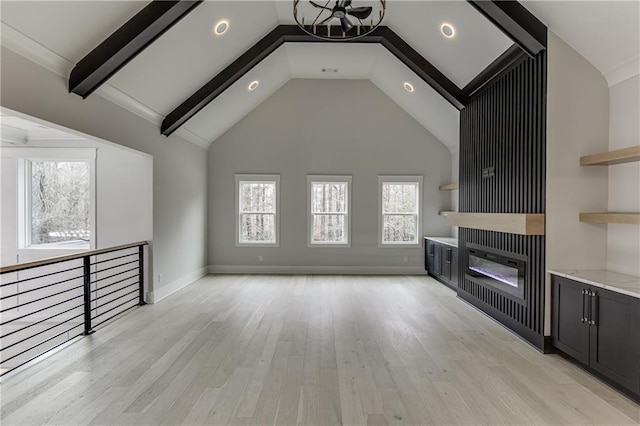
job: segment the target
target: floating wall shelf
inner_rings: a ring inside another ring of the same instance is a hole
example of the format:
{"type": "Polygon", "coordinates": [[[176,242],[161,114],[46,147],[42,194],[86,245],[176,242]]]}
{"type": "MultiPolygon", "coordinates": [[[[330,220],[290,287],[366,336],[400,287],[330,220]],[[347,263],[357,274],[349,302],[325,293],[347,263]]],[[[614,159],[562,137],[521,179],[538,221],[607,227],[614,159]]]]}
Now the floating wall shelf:
{"type": "Polygon", "coordinates": [[[447,225],[467,228],[488,230],[507,233],[526,235],[544,235],[545,231],[545,214],[519,214],[485,213],[464,213],[452,212],[447,215],[447,225]]]}
{"type": "Polygon", "coordinates": [[[458,182],[455,182],[447,184],[441,185],[439,187],[440,192],[441,191],[449,191],[459,189],[459,184],[458,182]]]}
{"type": "Polygon", "coordinates": [[[611,165],[632,162],[640,161],[640,145],[627,148],[591,155],[580,157],[580,165],[584,166],[593,165],[611,165]]]}
{"type": "Polygon", "coordinates": [[[629,224],[640,224],[640,213],[630,213],[608,212],[587,212],[579,214],[579,219],[581,222],[592,223],[606,223],[629,224]]]}
{"type": "Polygon", "coordinates": [[[445,217],[450,215],[451,214],[456,212],[453,211],[440,211],[438,214],[441,216],[445,216],[445,217]]]}

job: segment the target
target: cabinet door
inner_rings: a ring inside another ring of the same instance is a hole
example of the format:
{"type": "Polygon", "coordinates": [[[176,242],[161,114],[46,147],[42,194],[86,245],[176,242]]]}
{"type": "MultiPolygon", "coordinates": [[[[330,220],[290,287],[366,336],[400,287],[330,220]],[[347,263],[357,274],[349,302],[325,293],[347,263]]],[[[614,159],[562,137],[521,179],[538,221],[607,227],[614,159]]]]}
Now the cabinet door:
{"type": "Polygon", "coordinates": [[[586,285],[556,276],[552,276],[552,342],[554,346],[585,364],[589,364],[589,325],[586,320],[589,308],[589,298],[586,293],[588,289],[586,285]]]}
{"type": "Polygon", "coordinates": [[[441,246],[438,244],[434,244],[434,257],[433,274],[439,276],[442,274],[442,253],[441,246]]]}
{"type": "Polygon", "coordinates": [[[441,248],[442,276],[445,280],[450,281],[451,279],[451,268],[452,248],[447,246],[442,246],[441,248]]]}
{"type": "Polygon", "coordinates": [[[434,256],[435,248],[436,244],[430,240],[426,240],[425,253],[425,266],[427,271],[431,273],[433,273],[434,269],[434,256]]]}
{"type": "Polygon", "coordinates": [[[458,268],[459,263],[458,258],[458,251],[457,247],[452,249],[451,260],[451,282],[453,286],[457,288],[458,286],[458,281],[459,277],[458,268]]]}
{"type": "Polygon", "coordinates": [[[591,286],[590,291],[591,314],[590,341],[590,367],[637,394],[640,394],[640,299],[591,286]]]}

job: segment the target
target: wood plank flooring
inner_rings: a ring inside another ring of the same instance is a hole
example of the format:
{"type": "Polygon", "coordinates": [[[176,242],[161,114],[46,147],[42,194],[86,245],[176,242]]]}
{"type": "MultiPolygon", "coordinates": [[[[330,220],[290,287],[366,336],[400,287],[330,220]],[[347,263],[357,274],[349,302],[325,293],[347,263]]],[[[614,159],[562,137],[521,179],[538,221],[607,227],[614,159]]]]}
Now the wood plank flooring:
{"type": "Polygon", "coordinates": [[[455,293],[428,277],[210,275],[159,303],[138,308],[36,364],[1,380],[1,425],[91,425],[95,424],[140,425],[214,424],[251,425],[295,424],[306,425],[547,424],[640,424],[640,406],[558,356],[540,354],[503,327],[455,297],[455,293]]]}

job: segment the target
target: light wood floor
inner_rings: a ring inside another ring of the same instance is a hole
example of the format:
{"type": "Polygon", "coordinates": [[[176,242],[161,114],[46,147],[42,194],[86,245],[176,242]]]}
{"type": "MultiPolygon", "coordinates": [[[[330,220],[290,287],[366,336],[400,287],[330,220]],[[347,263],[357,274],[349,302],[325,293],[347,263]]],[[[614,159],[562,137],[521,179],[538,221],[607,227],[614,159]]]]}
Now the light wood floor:
{"type": "Polygon", "coordinates": [[[90,424],[300,424],[321,425],[344,424],[640,424],[640,407],[560,357],[541,354],[490,319],[455,297],[452,291],[428,277],[288,276],[244,276],[208,276],[157,304],[139,308],[42,361],[2,381],[2,425],[33,424],[85,425],[90,424]]]}

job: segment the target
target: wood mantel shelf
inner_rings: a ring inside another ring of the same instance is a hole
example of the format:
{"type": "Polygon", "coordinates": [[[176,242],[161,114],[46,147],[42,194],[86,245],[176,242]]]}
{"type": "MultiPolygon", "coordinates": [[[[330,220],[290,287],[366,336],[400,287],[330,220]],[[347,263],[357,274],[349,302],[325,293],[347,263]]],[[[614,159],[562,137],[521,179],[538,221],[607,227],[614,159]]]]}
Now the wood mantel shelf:
{"type": "Polygon", "coordinates": [[[605,223],[628,224],[640,224],[640,213],[631,213],[609,212],[585,212],[579,214],[579,219],[581,222],[592,223],[605,223]]]}
{"type": "Polygon", "coordinates": [[[640,161],[640,145],[627,148],[591,155],[580,157],[580,165],[584,166],[587,165],[609,165],[640,161]]]}
{"type": "Polygon", "coordinates": [[[452,212],[447,215],[447,221],[448,225],[475,229],[480,229],[508,233],[526,235],[544,235],[545,231],[545,214],[518,214],[496,213],[464,213],[452,212]]]}
{"type": "Polygon", "coordinates": [[[459,183],[457,182],[452,182],[454,183],[444,184],[439,186],[439,190],[442,191],[449,191],[459,189],[459,183]]]}

